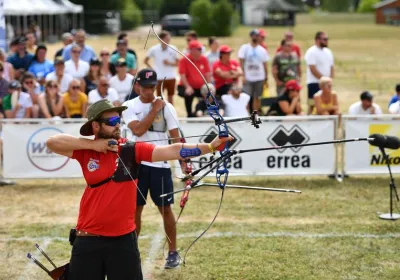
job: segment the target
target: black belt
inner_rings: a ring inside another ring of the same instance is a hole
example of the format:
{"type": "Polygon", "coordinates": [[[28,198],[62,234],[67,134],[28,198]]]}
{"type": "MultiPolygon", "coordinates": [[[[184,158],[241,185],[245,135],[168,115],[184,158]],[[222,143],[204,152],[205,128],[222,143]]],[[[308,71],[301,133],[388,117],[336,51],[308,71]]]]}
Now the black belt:
{"type": "Polygon", "coordinates": [[[102,185],[107,183],[113,179],[114,177],[114,175],[98,183],[90,185],[88,183],[88,187],[92,188],[96,188],[102,185]]]}

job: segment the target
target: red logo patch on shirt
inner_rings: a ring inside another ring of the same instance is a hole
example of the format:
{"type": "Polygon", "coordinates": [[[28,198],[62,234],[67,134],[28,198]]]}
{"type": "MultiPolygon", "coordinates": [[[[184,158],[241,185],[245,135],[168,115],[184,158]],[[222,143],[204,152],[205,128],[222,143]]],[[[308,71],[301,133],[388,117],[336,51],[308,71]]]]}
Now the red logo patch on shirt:
{"type": "Polygon", "coordinates": [[[99,160],[90,158],[88,163],[87,166],[89,172],[92,172],[100,168],[99,160]]]}

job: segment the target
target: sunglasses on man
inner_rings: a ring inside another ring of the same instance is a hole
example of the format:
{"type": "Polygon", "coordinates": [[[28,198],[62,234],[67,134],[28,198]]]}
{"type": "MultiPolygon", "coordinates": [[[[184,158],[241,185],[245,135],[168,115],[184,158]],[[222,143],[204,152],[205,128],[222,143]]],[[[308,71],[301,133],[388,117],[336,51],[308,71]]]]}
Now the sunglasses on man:
{"type": "Polygon", "coordinates": [[[121,117],[119,116],[113,116],[113,117],[101,119],[96,120],[97,122],[106,124],[108,126],[115,127],[116,125],[121,123],[121,117]]]}

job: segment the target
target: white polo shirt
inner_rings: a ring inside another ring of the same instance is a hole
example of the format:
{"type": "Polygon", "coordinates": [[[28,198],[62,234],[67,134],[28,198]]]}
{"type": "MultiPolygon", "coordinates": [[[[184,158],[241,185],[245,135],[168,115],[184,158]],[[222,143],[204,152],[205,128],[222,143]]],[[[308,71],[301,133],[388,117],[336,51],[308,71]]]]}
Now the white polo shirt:
{"type": "MultiPolygon", "coordinates": [[[[133,121],[142,121],[149,113],[152,107],[152,103],[144,103],[140,100],[140,96],[123,103],[123,106],[129,107],[121,113],[124,121],[127,125],[133,121]]],[[[164,118],[166,122],[167,131],[178,128],[178,118],[175,110],[172,104],[166,102],[166,106],[163,108],[164,118]]],[[[134,139],[129,139],[137,142],[144,141],[165,139],[169,138],[167,132],[146,131],[142,136],[135,136],[134,139]]],[[[170,166],[168,162],[142,162],[142,164],[149,166],[161,168],[169,168],[170,166]]],[[[151,142],[157,146],[164,146],[169,145],[168,140],[162,140],[164,141],[159,141],[151,142]]]]}
{"type": "MultiPolygon", "coordinates": [[[[165,78],[169,80],[176,78],[176,66],[165,65],[163,61],[166,60],[171,63],[175,64],[179,57],[177,52],[168,47],[164,50],[161,43],[150,48],[146,57],[153,58],[154,62],[154,70],[156,71],[158,80],[162,80],[165,78]]],[[[176,48],[175,46],[171,45],[171,47],[176,48]]]]}
{"type": "Polygon", "coordinates": [[[312,73],[310,69],[310,65],[315,65],[317,70],[324,76],[329,77],[331,76],[331,67],[334,66],[334,59],[332,51],[328,48],[320,48],[315,45],[307,50],[304,57],[307,65],[307,72],[306,76],[307,84],[314,83],[319,83],[319,79],[315,77],[312,73]]]}
{"type": "Polygon", "coordinates": [[[244,59],[244,73],[246,81],[252,82],[261,81],[265,81],[266,77],[265,69],[263,64],[269,60],[269,55],[266,49],[259,45],[255,47],[248,43],[241,46],[238,53],[238,59],[244,59]]]}
{"type": "Polygon", "coordinates": [[[250,100],[250,96],[249,95],[245,93],[241,93],[238,99],[236,99],[230,94],[226,94],[221,96],[224,107],[224,116],[227,117],[245,117],[249,116],[249,113],[247,109],[247,106],[250,100]]]}
{"type": "Polygon", "coordinates": [[[69,74],[74,78],[80,79],[84,77],[88,74],[89,70],[89,66],[90,67],[88,63],[82,60],[79,60],[78,64],[78,68],[75,67],[75,63],[71,60],[69,60],[65,62],[65,68],[64,72],[69,74]]]}
{"type": "Polygon", "coordinates": [[[117,101],[119,100],[119,96],[117,92],[114,88],[108,88],[107,95],[104,97],[101,96],[97,89],[91,90],[88,95],[88,104],[92,104],[100,100],[105,99],[109,100],[111,102],[117,101]]]}
{"type": "Polygon", "coordinates": [[[125,102],[125,99],[128,94],[130,94],[130,90],[132,86],[132,83],[134,79],[134,76],[128,73],[127,73],[125,78],[124,80],[120,80],[117,75],[113,76],[109,81],[110,87],[111,87],[116,90],[119,96],[119,99],[121,103],[125,102]]]}
{"type": "MultiPolygon", "coordinates": [[[[358,101],[350,106],[349,109],[349,115],[366,115],[371,114],[371,108],[368,108],[366,111],[362,106],[362,105],[361,101],[358,101]]],[[[382,111],[379,105],[378,105],[374,103],[372,105],[375,109],[375,114],[382,114],[382,111]]]]}

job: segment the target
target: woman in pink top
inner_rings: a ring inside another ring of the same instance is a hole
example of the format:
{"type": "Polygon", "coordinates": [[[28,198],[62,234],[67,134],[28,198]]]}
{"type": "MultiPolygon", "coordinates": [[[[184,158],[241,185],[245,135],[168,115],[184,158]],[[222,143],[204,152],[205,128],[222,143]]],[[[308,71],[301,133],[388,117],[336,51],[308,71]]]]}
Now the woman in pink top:
{"type": "Polygon", "coordinates": [[[10,63],[6,61],[7,56],[4,50],[0,48],[0,60],[3,64],[4,69],[3,74],[3,78],[9,82],[14,79],[14,71],[13,67],[10,63]]]}

